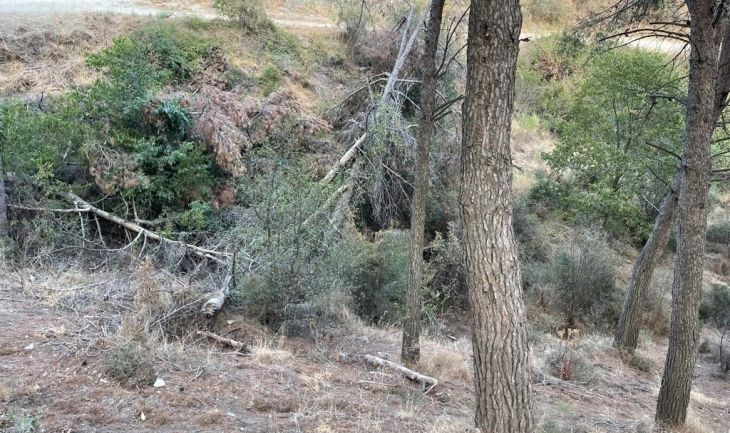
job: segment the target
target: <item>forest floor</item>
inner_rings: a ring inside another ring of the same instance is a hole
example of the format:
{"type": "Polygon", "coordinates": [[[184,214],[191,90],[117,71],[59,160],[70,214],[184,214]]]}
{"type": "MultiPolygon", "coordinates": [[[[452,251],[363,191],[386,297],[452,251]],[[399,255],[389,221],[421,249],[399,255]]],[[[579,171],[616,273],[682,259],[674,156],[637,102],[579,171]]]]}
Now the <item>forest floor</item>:
{"type": "MultiPolygon", "coordinates": [[[[464,325],[446,327],[423,340],[423,358],[416,369],[440,379],[438,387],[426,393],[394,371],[374,369],[362,359],[368,353],[398,361],[400,338],[398,330],[370,328],[355,321],[320,333],[318,338],[283,338],[272,334],[239,312],[226,311],[214,319],[190,322],[185,338],[148,340],[145,344],[150,370],[133,381],[120,382],[110,377],[110,357],[121,343],[108,334],[108,323],[124,323],[123,316],[108,317],[106,305],[119,302],[111,293],[128,275],[69,271],[52,273],[29,270],[4,272],[0,288],[0,431],[93,432],[178,431],[313,432],[464,432],[471,430],[473,405],[470,345],[464,325]],[[194,334],[196,326],[247,343],[245,355],[194,334]],[[164,379],[164,387],[151,386],[157,378],[164,379]]],[[[576,344],[594,370],[590,382],[562,381],[537,373],[533,386],[535,421],[547,432],[644,432],[650,429],[666,345],[666,341],[644,341],[638,354],[648,362],[643,372],[624,363],[605,335],[586,335],[576,344]]],[[[690,409],[690,425],[698,432],[725,433],[730,426],[730,381],[715,373],[718,367],[701,355],[696,369],[690,409]]],[[[535,372],[546,372],[545,359],[566,346],[552,334],[543,334],[531,346],[535,372]]]]}

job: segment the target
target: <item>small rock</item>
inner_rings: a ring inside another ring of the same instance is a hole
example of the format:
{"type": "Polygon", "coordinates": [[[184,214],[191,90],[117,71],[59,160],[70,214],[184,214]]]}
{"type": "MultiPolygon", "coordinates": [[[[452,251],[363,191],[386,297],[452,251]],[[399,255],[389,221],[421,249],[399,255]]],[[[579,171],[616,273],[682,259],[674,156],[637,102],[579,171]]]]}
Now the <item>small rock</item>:
{"type": "Polygon", "coordinates": [[[140,418],[142,421],[146,420],[146,414],[145,416],[144,412],[140,412],[140,418]]]}
{"type": "Polygon", "coordinates": [[[24,350],[29,351],[34,349],[34,345],[35,344],[31,343],[25,347],[24,346],[24,350]]]}
{"type": "Polygon", "coordinates": [[[153,385],[155,388],[163,387],[166,385],[165,381],[161,378],[157,378],[153,385]]]}

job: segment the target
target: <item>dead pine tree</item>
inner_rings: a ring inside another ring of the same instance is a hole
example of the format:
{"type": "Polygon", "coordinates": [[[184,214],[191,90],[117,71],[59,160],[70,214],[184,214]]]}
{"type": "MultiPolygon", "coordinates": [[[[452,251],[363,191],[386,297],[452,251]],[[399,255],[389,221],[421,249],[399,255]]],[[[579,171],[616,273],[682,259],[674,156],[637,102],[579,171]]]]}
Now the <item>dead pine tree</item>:
{"type": "Polygon", "coordinates": [[[406,311],[403,323],[403,332],[401,358],[404,363],[412,364],[418,361],[420,354],[420,338],[422,299],[421,287],[422,279],[424,237],[426,210],[426,201],[429,185],[429,150],[431,143],[433,124],[433,114],[437,83],[437,54],[443,10],[445,0],[432,0],[430,8],[428,24],[426,29],[425,46],[422,56],[422,79],[421,108],[417,146],[417,157],[415,169],[415,182],[411,208],[410,245],[410,255],[408,281],[406,296],[406,311]]]}
{"type": "Polygon", "coordinates": [[[468,33],[466,94],[463,112],[463,126],[460,205],[463,226],[466,278],[473,319],[473,348],[476,400],[476,425],[481,431],[493,433],[531,432],[533,427],[530,376],[530,367],[525,314],[516,246],[512,226],[513,204],[510,135],[516,67],[522,18],[518,0],[504,0],[494,1],[478,0],[471,3],[468,33]]]}

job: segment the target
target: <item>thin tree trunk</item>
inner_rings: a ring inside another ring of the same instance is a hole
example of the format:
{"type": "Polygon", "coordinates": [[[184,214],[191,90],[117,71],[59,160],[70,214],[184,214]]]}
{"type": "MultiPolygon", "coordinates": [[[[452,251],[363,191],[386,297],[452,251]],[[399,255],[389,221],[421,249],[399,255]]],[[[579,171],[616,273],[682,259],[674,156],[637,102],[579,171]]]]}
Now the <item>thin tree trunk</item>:
{"type": "Polygon", "coordinates": [[[526,323],[518,260],[512,225],[513,206],[510,131],[513,108],[515,72],[522,18],[518,0],[480,1],[471,2],[468,36],[466,96],[464,104],[460,206],[463,225],[466,278],[473,319],[473,347],[476,400],[476,424],[483,432],[496,433],[530,432],[532,427],[529,350],[526,335],[526,323]]]}
{"type": "Polygon", "coordinates": [[[417,147],[417,158],[415,170],[415,184],[411,208],[409,276],[406,297],[406,312],[403,323],[403,332],[401,358],[404,363],[412,364],[418,361],[420,354],[420,346],[419,342],[421,325],[422,297],[421,292],[426,204],[429,182],[429,150],[431,143],[433,126],[432,119],[437,82],[437,70],[436,59],[444,4],[445,0],[432,0],[431,4],[424,51],[422,57],[423,85],[421,97],[421,112],[419,124],[419,137],[417,147]]]}
{"type": "Polygon", "coordinates": [[[645,296],[655,268],[666,246],[676,218],[680,177],[678,174],[666,195],[661,206],[650,236],[633,267],[630,281],[625,298],[622,312],[615,332],[614,347],[633,353],[637,346],[641,317],[645,296]]]}
{"type": "MultiPolygon", "coordinates": [[[[714,128],[715,99],[718,88],[716,78],[719,72],[720,25],[715,19],[712,0],[687,2],[691,18],[690,37],[692,44],[690,60],[687,110],[678,207],[678,244],[672,298],[672,310],[668,351],[657,404],[656,419],[658,423],[670,426],[678,426],[684,424],[687,414],[699,336],[698,311],[702,288],[702,277],[704,266],[704,243],[707,223],[708,195],[711,165],[710,156],[710,145],[714,128]]],[[[724,24],[726,18],[719,20],[724,24]]]]}
{"type": "Polygon", "coordinates": [[[7,238],[9,233],[9,225],[8,227],[6,192],[4,180],[4,175],[2,162],[2,158],[0,156],[0,242],[7,238]]]}
{"type": "MultiPolygon", "coordinates": [[[[681,171],[680,169],[662,204],[649,239],[643,248],[634,266],[626,295],[622,312],[615,334],[614,346],[622,350],[632,352],[637,348],[638,336],[640,330],[641,312],[646,292],[659,259],[666,247],[671,230],[674,226],[677,212],[681,171]]],[[[713,123],[717,123],[718,119],[724,108],[730,88],[730,44],[724,42],[720,53],[719,71],[714,101],[714,118],[713,123]]],[[[726,23],[723,41],[730,41],[730,26],[726,23]]]]}

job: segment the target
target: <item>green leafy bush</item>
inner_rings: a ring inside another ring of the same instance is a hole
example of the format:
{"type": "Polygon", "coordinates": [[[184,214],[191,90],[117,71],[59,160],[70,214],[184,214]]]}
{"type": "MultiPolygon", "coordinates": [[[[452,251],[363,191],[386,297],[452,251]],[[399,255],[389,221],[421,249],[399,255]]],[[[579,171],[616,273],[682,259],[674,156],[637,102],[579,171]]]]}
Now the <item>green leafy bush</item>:
{"type": "Polygon", "coordinates": [[[279,88],[280,84],[280,76],[278,70],[274,67],[268,66],[262,73],[258,80],[260,86],[264,95],[267,96],[279,88]]]}

